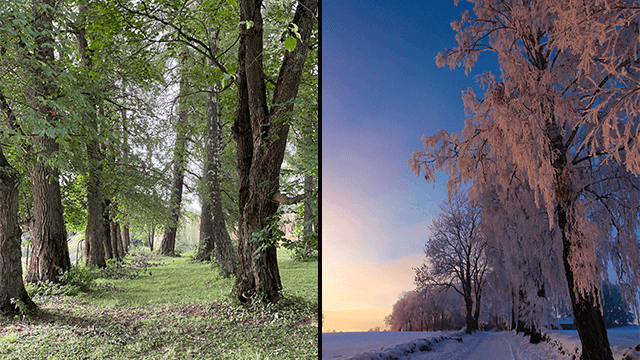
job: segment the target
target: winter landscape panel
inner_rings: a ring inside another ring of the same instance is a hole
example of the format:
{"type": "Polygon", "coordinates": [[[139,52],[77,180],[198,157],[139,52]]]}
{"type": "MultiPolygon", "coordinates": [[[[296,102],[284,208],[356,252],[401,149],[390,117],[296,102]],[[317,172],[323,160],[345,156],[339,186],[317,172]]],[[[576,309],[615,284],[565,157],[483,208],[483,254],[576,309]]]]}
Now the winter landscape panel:
{"type": "MultiPolygon", "coordinates": [[[[528,338],[514,331],[488,332],[480,331],[468,336],[462,331],[408,332],[363,332],[327,333],[322,335],[322,360],[356,360],[389,359],[393,358],[419,360],[433,360],[437,359],[460,360],[474,359],[479,360],[496,360],[500,359],[511,360],[534,360],[571,359],[580,353],[580,341],[576,330],[543,330],[548,339],[538,344],[530,344],[528,338]]],[[[606,330],[615,360],[640,360],[640,352],[632,349],[640,343],[640,329],[634,325],[606,330]]]]}

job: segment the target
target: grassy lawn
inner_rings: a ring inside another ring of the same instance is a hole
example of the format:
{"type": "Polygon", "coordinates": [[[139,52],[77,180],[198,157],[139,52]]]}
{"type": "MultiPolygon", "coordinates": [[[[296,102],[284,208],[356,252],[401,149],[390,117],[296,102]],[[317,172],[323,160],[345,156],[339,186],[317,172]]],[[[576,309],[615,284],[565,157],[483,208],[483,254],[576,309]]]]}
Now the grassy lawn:
{"type": "Polygon", "coordinates": [[[129,261],[108,279],[98,278],[90,291],[73,296],[36,296],[35,300],[41,308],[40,314],[22,318],[0,318],[0,359],[318,359],[318,262],[299,263],[286,259],[287,252],[279,253],[279,265],[285,296],[292,301],[286,304],[245,306],[240,304],[229,295],[234,279],[221,279],[214,265],[189,261],[188,254],[178,258],[163,257],[145,253],[143,262],[129,261]]]}

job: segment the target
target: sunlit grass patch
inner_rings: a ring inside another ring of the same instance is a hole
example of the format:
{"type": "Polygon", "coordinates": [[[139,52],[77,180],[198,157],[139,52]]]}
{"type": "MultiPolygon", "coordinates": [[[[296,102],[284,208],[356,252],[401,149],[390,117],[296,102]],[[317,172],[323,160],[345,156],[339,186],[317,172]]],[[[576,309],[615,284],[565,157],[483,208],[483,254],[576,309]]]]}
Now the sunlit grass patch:
{"type": "Polygon", "coordinates": [[[244,306],[229,296],[234,278],[224,279],[219,276],[216,267],[210,264],[190,261],[187,256],[176,258],[155,256],[140,267],[126,270],[111,269],[110,274],[117,279],[97,279],[97,285],[88,292],[73,297],[62,295],[36,297],[41,314],[25,318],[0,318],[0,359],[280,359],[318,359],[317,263],[296,263],[287,259],[279,262],[285,295],[294,302],[285,304],[244,306]]]}

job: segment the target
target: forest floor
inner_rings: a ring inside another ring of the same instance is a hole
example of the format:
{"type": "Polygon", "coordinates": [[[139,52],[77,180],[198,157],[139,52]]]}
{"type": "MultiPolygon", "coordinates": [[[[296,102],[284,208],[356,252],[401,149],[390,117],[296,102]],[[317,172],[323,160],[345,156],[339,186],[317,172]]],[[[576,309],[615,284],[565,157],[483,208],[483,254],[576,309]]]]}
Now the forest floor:
{"type": "Polygon", "coordinates": [[[0,359],[318,359],[318,262],[300,263],[279,257],[279,268],[287,304],[244,306],[229,295],[234,279],[221,279],[214,265],[189,260],[188,254],[175,258],[147,254],[148,260],[138,262],[130,258],[111,273],[111,278],[95,280],[90,290],[73,296],[61,295],[33,296],[40,309],[39,314],[12,318],[0,318],[0,359]]]}

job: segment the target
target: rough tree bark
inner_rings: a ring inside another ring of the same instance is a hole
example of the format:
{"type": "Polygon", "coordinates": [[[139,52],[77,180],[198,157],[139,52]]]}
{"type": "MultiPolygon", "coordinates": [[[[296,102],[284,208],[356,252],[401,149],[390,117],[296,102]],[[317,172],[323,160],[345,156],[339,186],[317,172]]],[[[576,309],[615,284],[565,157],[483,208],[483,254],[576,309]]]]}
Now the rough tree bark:
{"type": "Polygon", "coordinates": [[[233,293],[243,302],[249,301],[254,295],[268,302],[280,301],[281,284],[275,247],[271,246],[256,253],[265,243],[259,241],[251,242],[251,233],[264,228],[267,220],[275,214],[279,206],[273,196],[279,193],[279,174],[284,155],[289,126],[286,120],[293,107],[308,50],[307,46],[316,17],[318,2],[314,0],[303,0],[298,2],[292,23],[298,26],[301,39],[293,52],[286,51],[274,91],[272,107],[268,107],[263,65],[263,23],[261,11],[262,0],[240,0],[241,21],[252,21],[252,27],[240,26],[239,59],[237,82],[238,93],[237,97],[236,120],[233,128],[238,160],[237,168],[240,182],[239,199],[239,229],[238,268],[233,293]]]}
{"type": "Polygon", "coordinates": [[[22,232],[18,224],[18,173],[8,162],[0,147],[0,315],[12,315],[19,314],[18,308],[11,303],[11,299],[19,299],[26,307],[29,312],[35,311],[38,307],[31,299],[25,289],[22,277],[21,246],[21,236],[22,232]]]}
{"type": "MultiPolygon", "coordinates": [[[[30,169],[32,183],[34,224],[32,236],[33,242],[33,257],[26,276],[26,282],[32,282],[49,280],[57,281],[57,266],[63,271],[70,269],[71,265],[67,241],[67,235],[63,215],[58,170],[49,166],[41,160],[35,159],[30,169]]],[[[35,56],[40,62],[55,68],[54,48],[53,44],[55,40],[51,37],[53,17],[56,1],[52,0],[46,0],[33,5],[34,27],[38,35],[35,40],[35,56]]],[[[48,100],[55,100],[57,91],[54,82],[44,72],[41,66],[33,66],[31,70],[32,74],[32,80],[27,91],[27,97],[36,116],[46,119],[47,123],[54,125],[58,122],[55,110],[37,98],[41,97],[48,100]]],[[[35,154],[42,155],[45,159],[50,158],[59,147],[55,139],[44,134],[33,138],[35,154]]]]}

